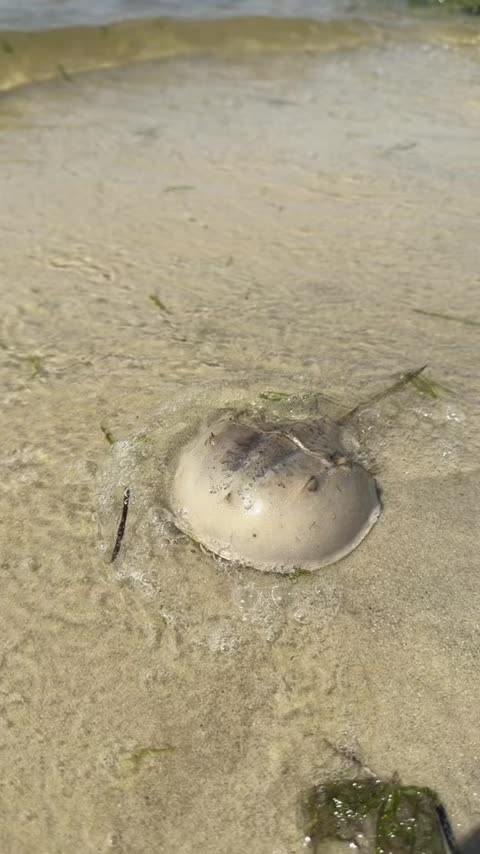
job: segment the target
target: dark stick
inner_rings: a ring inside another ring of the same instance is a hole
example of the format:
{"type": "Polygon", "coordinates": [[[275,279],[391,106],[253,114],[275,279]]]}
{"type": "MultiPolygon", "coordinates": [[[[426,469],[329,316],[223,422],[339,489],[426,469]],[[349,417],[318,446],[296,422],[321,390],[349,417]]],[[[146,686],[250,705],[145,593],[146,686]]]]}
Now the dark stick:
{"type": "Polygon", "coordinates": [[[110,562],[113,563],[117,557],[119,552],[124,535],[128,511],[130,495],[130,489],[127,487],[124,492],[123,501],[122,513],[118,529],[115,543],[110,562]]]}
{"type": "Polygon", "coordinates": [[[445,809],[441,803],[437,803],[436,808],[437,816],[447,843],[450,854],[459,854],[459,849],[456,843],[452,827],[445,809]]]}

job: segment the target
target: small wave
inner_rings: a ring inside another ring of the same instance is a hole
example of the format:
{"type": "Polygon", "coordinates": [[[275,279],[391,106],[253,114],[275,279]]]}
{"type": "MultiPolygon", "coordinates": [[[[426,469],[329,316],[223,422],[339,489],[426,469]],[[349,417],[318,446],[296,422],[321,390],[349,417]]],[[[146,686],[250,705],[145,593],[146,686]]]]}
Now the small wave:
{"type": "Polygon", "coordinates": [[[8,90],[24,84],[63,76],[68,77],[79,72],[114,67],[166,58],[204,55],[221,57],[266,52],[348,49],[378,41],[380,30],[367,22],[344,21],[326,22],[304,19],[289,19],[262,17],[236,18],[198,21],[163,18],[123,22],[106,26],[90,27],[74,27],[54,30],[27,32],[0,32],[0,91],[8,90]]]}
{"type": "Polygon", "coordinates": [[[68,79],[76,73],[163,59],[200,56],[241,58],[263,53],[336,51],[376,45],[395,40],[409,40],[468,47],[478,52],[480,44],[480,30],[475,23],[445,22],[404,19],[387,24],[349,19],[326,21],[307,19],[250,16],[245,17],[197,20],[168,18],[130,20],[103,26],[87,26],[28,32],[0,31],[0,91],[6,91],[25,84],[59,78],[68,79]]]}

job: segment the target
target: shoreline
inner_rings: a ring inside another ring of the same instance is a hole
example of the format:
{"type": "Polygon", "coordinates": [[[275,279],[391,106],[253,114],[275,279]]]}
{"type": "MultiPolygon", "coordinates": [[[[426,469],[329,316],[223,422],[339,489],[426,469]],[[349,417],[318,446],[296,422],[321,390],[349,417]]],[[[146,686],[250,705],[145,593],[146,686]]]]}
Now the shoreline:
{"type": "Polygon", "coordinates": [[[24,85],[62,78],[68,80],[80,73],[158,60],[200,57],[241,59],[264,55],[330,52],[397,43],[421,42],[452,47],[465,47],[480,51],[480,30],[474,21],[443,20],[412,18],[390,19],[386,22],[358,20],[323,21],[308,19],[255,16],[196,20],[168,18],[130,20],[103,26],[86,26],[25,32],[7,30],[0,33],[0,92],[7,92],[24,85]]]}

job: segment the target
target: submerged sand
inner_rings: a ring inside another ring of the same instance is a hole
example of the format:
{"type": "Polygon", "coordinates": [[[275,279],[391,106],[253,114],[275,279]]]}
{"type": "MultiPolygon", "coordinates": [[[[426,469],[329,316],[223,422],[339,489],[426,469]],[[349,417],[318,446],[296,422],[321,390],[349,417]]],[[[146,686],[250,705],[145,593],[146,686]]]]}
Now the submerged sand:
{"type": "Polygon", "coordinates": [[[297,811],[304,790],[334,773],[357,774],[351,755],[380,775],[437,788],[460,836],[480,820],[478,632],[479,571],[479,285],[480,111],[479,60],[469,49],[443,47],[416,40],[308,56],[291,54],[240,61],[185,60],[89,74],[11,93],[0,102],[2,312],[0,337],[2,422],[0,515],[2,678],[0,756],[2,853],[63,852],[286,854],[303,851],[305,831],[297,811]],[[166,535],[152,496],[165,437],[217,399],[218,388],[253,383],[272,391],[319,390],[349,407],[392,382],[399,372],[429,362],[428,377],[449,389],[433,400],[413,388],[366,409],[359,423],[360,437],[374,457],[385,501],[383,518],[362,545],[344,561],[306,578],[278,578],[219,564],[187,541],[166,535]],[[116,563],[109,564],[125,484],[137,476],[124,543],[116,563]],[[135,434],[154,435],[158,453],[144,459],[140,476],[130,460],[135,434]]]}

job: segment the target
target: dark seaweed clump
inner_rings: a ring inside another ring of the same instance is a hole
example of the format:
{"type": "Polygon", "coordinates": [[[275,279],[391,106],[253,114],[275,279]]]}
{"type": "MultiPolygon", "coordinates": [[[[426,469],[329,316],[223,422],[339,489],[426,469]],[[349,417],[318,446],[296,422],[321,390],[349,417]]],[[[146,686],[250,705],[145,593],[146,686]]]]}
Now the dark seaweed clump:
{"type": "Polygon", "coordinates": [[[307,797],[304,809],[307,831],[315,854],[321,854],[324,843],[333,840],[356,844],[360,840],[367,841],[367,850],[379,854],[444,854],[448,851],[454,854],[457,850],[446,812],[435,793],[431,789],[412,786],[404,786],[397,782],[385,782],[378,780],[352,780],[334,782],[313,788],[307,797]]]}

